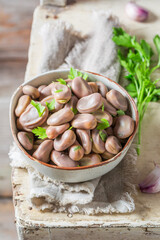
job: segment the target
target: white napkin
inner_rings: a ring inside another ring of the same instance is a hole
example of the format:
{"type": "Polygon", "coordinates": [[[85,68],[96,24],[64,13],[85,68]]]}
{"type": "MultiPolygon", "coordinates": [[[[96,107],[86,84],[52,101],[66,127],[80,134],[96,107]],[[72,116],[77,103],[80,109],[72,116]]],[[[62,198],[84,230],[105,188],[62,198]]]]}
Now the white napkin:
{"type": "MultiPolygon", "coordinates": [[[[133,144],[122,162],[114,169],[103,177],[82,183],[69,184],[56,181],[44,176],[28,165],[19,149],[14,144],[11,148],[9,153],[12,167],[20,167],[27,168],[30,180],[30,192],[29,199],[31,206],[40,210],[44,210],[48,209],[55,212],[62,212],[92,214],[117,212],[124,213],[134,211],[135,207],[131,194],[135,192],[135,185],[134,181],[136,172],[135,162],[137,158],[137,155],[133,144]]],[[[40,72],[61,68],[67,68],[71,66],[80,69],[82,69],[100,73],[118,82],[120,71],[120,66],[117,57],[115,45],[112,40],[112,30],[113,26],[117,26],[117,18],[113,17],[110,13],[101,13],[94,13],[92,19],[94,27],[93,31],[84,39],[79,34],[73,30],[72,26],[61,21],[45,24],[42,28],[41,32],[43,43],[42,59],[40,68],[40,72]]]]}

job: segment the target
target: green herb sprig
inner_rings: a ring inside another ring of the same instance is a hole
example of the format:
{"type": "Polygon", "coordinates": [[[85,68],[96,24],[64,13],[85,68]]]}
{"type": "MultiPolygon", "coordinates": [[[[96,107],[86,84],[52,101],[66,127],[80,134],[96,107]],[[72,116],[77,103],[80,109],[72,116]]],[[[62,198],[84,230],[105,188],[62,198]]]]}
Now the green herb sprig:
{"type": "Polygon", "coordinates": [[[102,121],[97,124],[97,129],[99,130],[103,130],[109,127],[110,127],[110,125],[107,119],[103,118],[100,120],[102,121]]]}
{"type": "Polygon", "coordinates": [[[61,79],[57,79],[58,82],[63,85],[67,85],[66,81],[64,79],[60,78],[61,79]]]}
{"type": "Polygon", "coordinates": [[[75,116],[77,114],[78,112],[77,108],[75,108],[71,107],[71,109],[75,116]]]}
{"type": "Polygon", "coordinates": [[[68,78],[72,80],[77,77],[81,77],[85,80],[87,80],[88,76],[85,72],[84,74],[71,67],[70,70],[68,77],[68,78]]]}
{"type": "Polygon", "coordinates": [[[33,134],[39,138],[39,139],[43,139],[47,138],[46,129],[41,127],[36,127],[38,128],[34,128],[32,131],[32,133],[35,133],[33,134]]]}
{"type": "Polygon", "coordinates": [[[36,102],[33,100],[31,100],[31,104],[35,107],[38,113],[39,117],[41,117],[45,110],[45,107],[40,104],[42,103],[36,102]]]}
{"type": "Polygon", "coordinates": [[[61,89],[57,90],[54,92],[57,93],[64,91],[61,89]]]}
{"type": "Polygon", "coordinates": [[[81,145],[80,147],[79,145],[75,147],[74,150],[75,151],[81,149],[81,145]]]}
{"type": "Polygon", "coordinates": [[[50,103],[46,102],[46,105],[49,111],[53,110],[54,108],[55,110],[55,104],[56,102],[54,98],[50,103]]]}
{"type": "Polygon", "coordinates": [[[118,49],[118,57],[121,65],[127,70],[128,74],[126,77],[130,83],[126,87],[126,89],[131,96],[137,99],[137,106],[139,114],[138,140],[138,146],[137,153],[140,154],[141,132],[141,126],[143,117],[150,101],[158,101],[160,94],[160,88],[158,88],[156,84],[160,79],[152,79],[151,75],[154,71],[160,67],[160,36],[156,35],[153,40],[155,46],[158,54],[158,60],[156,65],[153,66],[152,56],[153,58],[154,53],[151,47],[145,40],[137,41],[135,36],[132,36],[127,33],[121,28],[113,28],[113,36],[112,40],[120,47],[122,47],[118,49]]]}

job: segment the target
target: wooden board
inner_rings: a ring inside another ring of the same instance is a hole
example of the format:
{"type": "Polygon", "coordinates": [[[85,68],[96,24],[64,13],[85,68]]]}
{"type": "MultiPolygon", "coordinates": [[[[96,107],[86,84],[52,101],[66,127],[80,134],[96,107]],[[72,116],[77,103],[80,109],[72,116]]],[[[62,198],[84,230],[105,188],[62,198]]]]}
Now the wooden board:
{"type": "Polygon", "coordinates": [[[16,229],[14,213],[12,199],[0,199],[0,232],[0,239],[3,240],[3,239],[8,240],[17,240],[17,236],[16,229]]]}
{"type": "MultiPolygon", "coordinates": [[[[26,238],[30,239],[34,238],[49,239],[85,239],[104,239],[104,237],[108,237],[110,239],[132,239],[160,239],[160,231],[159,233],[160,223],[159,213],[160,211],[159,200],[160,194],[150,195],[140,193],[135,197],[136,205],[136,212],[129,214],[115,214],[109,215],[87,216],[76,214],[70,218],[65,214],[57,214],[49,212],[44,213],[30,208],[26,199],[29,193],[28,184],[28,176],[25,170],[19,169],[14,169],[13,174],[14,193],[16,216],[19,228],[20,239],[26,238]],[[27,233],[23,230],[27,227],[27,233]]],[[[90,17],[92,10],[113,10],[115,14],[119,16],[122,23],[127,24],[129,31],[151,42],[153,37],[157,32],[159,28],[160,20],[151,14],[147,23],[139,23],[133,22],[127,18],[124,12],[124,7],[127,1],[127,0],[118,1],[118,0],[111,1],[111,0],[106,1],[102,0],[96,1],[91,0],[85,1],[80,0],[76,3],[58,11],[55,9],[37,7],[34,16],[29,54],[29,60],[25,77],[26,81],[37,75],[41,57],[41,51],[38,50],[42,48],[41,37],[39,33],[42,25],[47,22],[59,19],[72,23],[75,29],[81,31],[84,35],[92,28],[90,17]]],[[[157,144],[157,141],[153,135],[151,127],[150,136],[143,135],[143,145],[147,143],[148,149],[145,153],[145,160],[141,156],[138,160],[138,167],[141,172],[138,180],[142,179],[153,167],[152,161],[148,158],[150,149],[148,139],[152,138],[153,143],[157,144]]],[[[157,7],[160,1],[156,0],[151,2],[147,0],[138,1],[147,7],[156,15],[159,16],[159,10],[157,7]]],[[[153,157],[155,161],[159,162],[159,153],[153,157]]],[[[146,128],[148,119],[143,126],[146,128]]],[[[158,131],[160,131],[158,126],[158,131]]]]}
{"type": "Polygon", "coordinates": [[[11,186],[11,168],[10,170],[8,155],[9,147],[12,142],[12,138],[9,125],[9,117],[8,119],[10,97],[16,88],[22,83],[24,79],[24,75],[27,61],[27,55],[32,19],[33,12],[39,1],[37,0],[28,1],[22,0],[24,1],[19,0],[9,1],[0,0],[0,22],[1,26],[0,37],[0,77],[1,75],[0,83],[0,112],[2,117],[0,119],[1,132],[0,145],[0,162],[1,166],[0,171],[0,196],[7,196],[7,197],[12,195],[11,186]]]}

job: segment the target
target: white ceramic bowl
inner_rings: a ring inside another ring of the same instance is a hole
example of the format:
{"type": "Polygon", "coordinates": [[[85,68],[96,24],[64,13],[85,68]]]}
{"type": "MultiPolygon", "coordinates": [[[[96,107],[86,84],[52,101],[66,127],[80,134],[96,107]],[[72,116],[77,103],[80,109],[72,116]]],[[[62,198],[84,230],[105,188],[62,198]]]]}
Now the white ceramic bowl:
{"type": "Polygon", "coordinates": [[[118,84],[104,76],[95,73],[87,72],[88,76],[91,81],[100,81],[104,83],[109,89],[114,89],[120,92],[128,99],[130,115],[135,121],[135,128],[133,134],[129,138],[123,149],[117,155],[110,159],[94,165],[75,168],[65,168],[47,164],[40,161],[34,158],[28,154],[18,141],[17,137],[16,118],[14,112],[19,98],[22,94],[22,87],[28,84],[37,87],[43,84],[48,84],[57,79],[62,78],[66,79],[70,70],[57,70],[53,71],[47,72],[38,76],[31,80],[26,83],[24,83],[20,86],[18,88],[14,93],[11,100],[10,109],[10,124],[13,137],[17,145],[22,152],[25,158],[32,167],[36,169],[43,174],[50,177],[50,178],[55,179],[66,182],[81,182],[93,179],[101,176],[110,171],[118,165],[123,158],[127,152],[135,136],[138,124],[138,112],[134,101],[126,91],[118,84]]]}

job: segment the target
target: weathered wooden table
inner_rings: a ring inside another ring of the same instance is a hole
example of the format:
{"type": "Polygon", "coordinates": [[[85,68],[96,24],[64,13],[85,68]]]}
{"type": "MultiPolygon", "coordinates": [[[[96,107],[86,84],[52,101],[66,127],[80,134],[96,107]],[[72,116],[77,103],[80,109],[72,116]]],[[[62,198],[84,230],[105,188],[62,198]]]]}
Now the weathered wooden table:
{"type": "MultiPolygon", "coordinates": [[[[52,239],[56,240],[87,239],[105,239],[103,238],[124,240],[129,239],[148,239],[153,240],[160,239],[160,203],[159,205],[160,194],[149,195],[140,193],[135,197],[136,211],[130,214],[115,214],[109,215],[87,216],[76,214],[71,217],[66,214],[62,214],[49,212],[41,212],[30,208],[27,201],[27,197],[29,193],[29,181],[27,172],[23,169],[13,169],[12,176],[15,213],[17,227],[19,239],[32,239],[37,240],[41,239],[46,240],[52,239]]],[[[42,43],[40,33],[40,29],[43,23],[51,21],[57,21],[59,18],[72,23],[75,29],[82,31],[85,35],[91,27],[90,16],[92,10],[106,10],[111,9],[115,14],[119,16],[121,23],[127,25],[130,32],[135,34],[139,37],[142,37],[151,42],[154,35],[158,33],[160,21],[159,16],[159,1],[155,0],[151,2],[148,0],[139,1],[153,12],[152,13],[147,23],[138,23],[130,21],[125,15],[124,8],[126,1],[110,0],[106,1],[102,0],[97,1],[89,0],[87,1],[79,1],[75,4],[63,8],[43,7],[39,7],[35,10],[33,23],[29,53],[29,59],[26,72],[25,79],[29,80],[37,74],[41,56],[42,43]]],[[[155,123],[156,131],[152,129],[152,124],[148,125],[148,120],[146,117],[143,122],[143,130],[141,156],[138,158],[137,167],[140,172],[138,182],[153,168],[153,161],[159,163],[160,149],[157,152],[157,145],[160,135],[160,129],[159,125],[160,119],[149,119],[155,123]],[[152,138],[152,150],[150,147],[150,141],[152,138]],[[143,131],[147,127],[149,131],[143,131]],[[154,159],[150,158],[154,155],[154,159]]],[[[160,104],[155,103],[152,107],[152,111],[156,111],[160,104]]]]}

